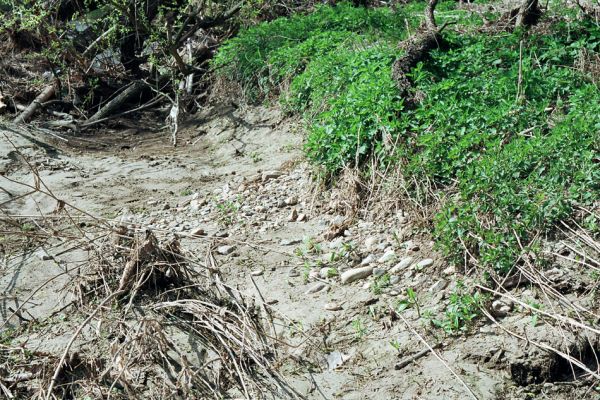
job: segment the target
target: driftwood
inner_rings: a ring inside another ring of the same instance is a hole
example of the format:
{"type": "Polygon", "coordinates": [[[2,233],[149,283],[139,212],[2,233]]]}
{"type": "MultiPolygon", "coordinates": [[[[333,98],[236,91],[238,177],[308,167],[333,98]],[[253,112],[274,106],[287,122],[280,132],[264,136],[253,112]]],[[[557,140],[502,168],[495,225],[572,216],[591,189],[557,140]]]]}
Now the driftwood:
{"type": "Polygon", "coordinates": [[[42,108],[42,104],[52,98],[55,94],[55,84],[49,85],[32,101],[30,105],[26,107],[24,111],[15,118],[14,123],[19,124],[26,123],[41,106],[42,108]]]}
{"type": "Polygon", "coordinates": [[[110,115],[120,110],[122,105],[131,98],[140,94],[142,90],[146,87],[145,83],[141,81],[135,81],[118,95],[107,103],[90,118],[85,124],[89,124],[98,120],[105,118],[110,115]]]}

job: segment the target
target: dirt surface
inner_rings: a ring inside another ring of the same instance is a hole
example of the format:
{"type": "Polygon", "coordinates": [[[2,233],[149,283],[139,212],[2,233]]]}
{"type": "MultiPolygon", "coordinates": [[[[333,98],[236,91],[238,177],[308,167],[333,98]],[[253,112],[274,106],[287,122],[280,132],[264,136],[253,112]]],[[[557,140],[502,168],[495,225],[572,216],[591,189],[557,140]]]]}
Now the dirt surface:
{"type": "MultiPolygon", "coordinates": [[[[448,335],[431,321],[442,318],[459,281],[475,284],[468,276],[448,265],[434,249],[428,230],[416,223],[417,217],[397,208],[371,221],[341,213],[337,205],[345,200],[345,192],[324,191],[313,181],[311,170],[302,157],[303,132],[299,124],[284,117],[279,110],[267,108],[238,109],[219,106],[196,115],[181,128],[178,148],[171,147],[167,133],[135,127],[82,139],[65,136],[65,140],[14,128],[3,128],[0,138],[0,202],[2,213],[36,225],[36,221],[64,220],[64,214],[56,213],[59,199],[111,224],[139,231],[150,230],[161,236],[178,236],[186,250],[201,257],[211,248],[222,279],[239,288],[265,309],[265,325],[271,320],[282,350],[281,372],[305,399],[461,399],[584,398],[598,398],[586,374],[543,347],[548,346],[583,360],[595,372],[598,332],[576,329],[571,319],[557,322],[549,316],[539,315],[528,305],[543,301],[547,295],[528,283],[516,285],[509,294],[488,298],[495,319],[480,318],[465,332],[448,335]],[[27,196],[23,182],[37,187],[32,169],[37,170],[42,183],[53,196],[37,192],[27,196]],[[405,366],[400,361],[430,347],[435,348],[405,366]],[[345,279],[360,267],[363,275],[351,283],[345,279]],[[416,294],[418,306],[406,295],[410,287],[416,294]],[[411,305],[398,312],[401,303],[411,305]]],[[[69,242],[55,242],[49,247],[22,243],[22,251],[5,243],[0,280],[0,332],[35,321],[42,327],[24,332],[14,341],[27,350],[60,354],[77,321],[68,321],[69,309],[76,295],[65,289],[86,262],[86,249],[69,247],[69,242]]],[[[587,308],[595,301],[591,283],[585,287],[563,288],[565,301],[587,308]]],[[[78,212],[76,222],[83,226],[91,219],[78,212]]],[[[564,278],[549,274],[559,288],[564,278]]]]}

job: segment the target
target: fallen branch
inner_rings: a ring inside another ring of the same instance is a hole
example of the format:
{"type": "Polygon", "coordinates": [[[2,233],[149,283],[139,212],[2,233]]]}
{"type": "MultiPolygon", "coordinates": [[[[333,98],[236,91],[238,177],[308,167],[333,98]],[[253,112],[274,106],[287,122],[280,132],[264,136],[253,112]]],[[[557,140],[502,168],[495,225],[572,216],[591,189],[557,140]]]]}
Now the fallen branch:
{"type": "Polygon", "coordinates": [[[45,102],[52,98],[55,94],[55,87],[54,83],[47,86],[32,102],[21,114],[14,119],[14,123],[19,124],[26,123],[41,106],[45,102]]]}
{"type": "Polygon", "coordinates": [[[146,87],[145,83],[141,81],[135,81],[117,96],[106,104],[85,123],[89,125],[89,124],[98,120],[105,118],[119,110],[122,105],[131,98],[135,96],[140,94],[142,90],[146,87]]]}
{"type": "Polygon", "coordinates": [[[395,365],[395,370],[400,370],[417,360],[424,356],[428,354],[432,351],[431,349],[436,349],[437,348],[441,346],[441,343],[438,343],[431,346],[431,348],[426,348],[410,356],[406,357],[395,365]]]}

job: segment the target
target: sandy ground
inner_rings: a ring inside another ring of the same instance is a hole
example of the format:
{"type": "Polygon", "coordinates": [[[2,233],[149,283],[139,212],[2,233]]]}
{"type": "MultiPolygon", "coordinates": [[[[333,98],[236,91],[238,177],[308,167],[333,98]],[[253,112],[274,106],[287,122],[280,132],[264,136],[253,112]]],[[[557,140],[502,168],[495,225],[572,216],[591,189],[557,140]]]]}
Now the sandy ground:
{"type": "MultiPolygon", "coordinates": [[[[221,106],[207,110],[184,123],[176,149],[169,145],[167,133],[139,128],[109,131],[82,139],[68,138],[70,142],[2,129],[6,136],[0,136],[0,204],[3,215],[30,217],[33,224],[41,214],[51,219],[60,199],[97,217],[166,234],[181,234],[183,246],[193,253],[204,254],[209,246],[215,247],[218,266],[225,280],[270,308],[286,355],[281,370],[293,386],[308,399],[478,399],[598,397],[585,381],[577,381],[553,355],[506,333],[506,329],[569,352],[582,337],[542,321],[532,324],[532,314],[513,302],[497,322],[479,320],[466,334],[448,335],[430,323],[443,313],[459,279],[467,279],[448,266],[434,250],[428,233],[411,225],[412,216],[398,209],[375,221],[351,220],[335,239],[326,236],[329,230],[347,219],[331,206],[332,194],[320,191],[311,177],[310,168],[302,158],[302,128],[297,122],[286,119],[278,110],[260,107],[241,110],[221,106]],[[370,270],[366,276],[352,283],[342,283],[343,273],[361,266],[370,270]],[[26,193],[25,183],[35,186],[33,166],[50,196],[39,192],[19,198],[26,193]],[[406,288],[416,291],[419,305],[396,313],[399,303],[407,301],[406,288]],[[399,361],[431,346],[436,348],[405,367],[398,366],[399,361]],[[375,275],[386,273],[393,278],[382,289],[374,289],[375,275]],[[205,236],[190,237],[201,229],[205,236]]],[[[32,318],[46,321],[46,329],[19,339],[27,349],[60,353],[69,330],[61,326],[61,316],[67,313],[74,294],[64,289],[87,259],[85,249],[70,249],[68,243],[55,243],[49,248],[23,246],[23,251],[5,251],[0,280],[0,321],[5,331],[32,318]]],[[[538,295],[529,286],[515,288],[515,297],[535,299],[538,295]]],[[[565,295],[573,302],[590,302],[590,297],[573,290],[565,295]]],[[[79,224],[88,220],[78,214],[79,224]]],[[[595,336],[588,341],[595,349],[595,336]]]]}

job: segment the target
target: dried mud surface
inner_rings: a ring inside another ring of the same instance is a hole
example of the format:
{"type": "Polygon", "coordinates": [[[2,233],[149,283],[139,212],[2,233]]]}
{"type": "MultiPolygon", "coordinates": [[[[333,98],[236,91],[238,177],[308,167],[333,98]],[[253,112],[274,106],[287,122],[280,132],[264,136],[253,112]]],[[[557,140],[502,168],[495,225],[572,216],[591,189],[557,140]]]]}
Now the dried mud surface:
{"type": "MultiPolygon", "coordinates": [[[[195,254],[204,254],[211,246],[222,278],[268,308],[284,355],[279,371],[307,399],[464,399],[473,396],[480,399],[565,398],[595,398],[596,393],[582,371],[534,343],[543,343],[584,360],[592,370],[596,370],[597,335],[542,316],[538,317],[525,305],[543,301],[545,294],[530,284],[522,284],[510,291],[513,301],[504,300],[510,311],[492,321],[482,317],[465,333],[449,336],[429,322],[444,312],[457,281],[474,279],[449,267],[434,249],[429,232],[414,221],[418,218],[397,207],[373,220],[349,219],[342,213],[346,193],[324,190],[313,182],[310,169],[302,157],[303,131],[297,122],[285,118],[278,109],[213,107],[189,120],[181,129],[178,147],[169,146],[167,133],[136,128],[102,133],[83,140],[71,137],[69,142],[43,137],[53,148],[5,130],[8,136],[0,136],[0,186],[0,200],[3,215],[55,215],[56,200],[38,193],[15,200],[24,190],[18,182],[34,183],[27,161],[38,169],[41,180],[59,199],[117,225],[150,230],[164,236],[180,235],[182,247],[195,254]],[[406,300],[406,288],[416,291],[420,308],[411,307],[398,314],[395,310],[399,301],[406,300]],[[367,276],[345,284],[339,277],[360,266],[371,269],[367,276]],[[399,361],[430,346],[437,348],[402,368],[397,368],[399,361]],[[392,278],[388,286],[373,290],[374,274],[388,273],[392,278]],[[341,225],[339,235],[327,234],[341,225]],[[523,341],[508,332],[527,338],[523,341]]],[[[86,262],[87,252],[59,243],[48,248],[30,248],[22,252],[5,245],[0,277],[0,323],[5,331],[35,319],[40,327],[21,334],[15,341],[26,350],[60,354],[75,324],[66,318],[74,293],[64,289],[75,276],[75,267],[86,262]],[[33,291],[48,280],[41,290],[33,291]]],[[[597,310],[594,285],[560,287],[567,301],[597,310]]],[[[576,268],[564,264],[563,277],[551,276],[555,283],[575,282],[576,268]]]]}

